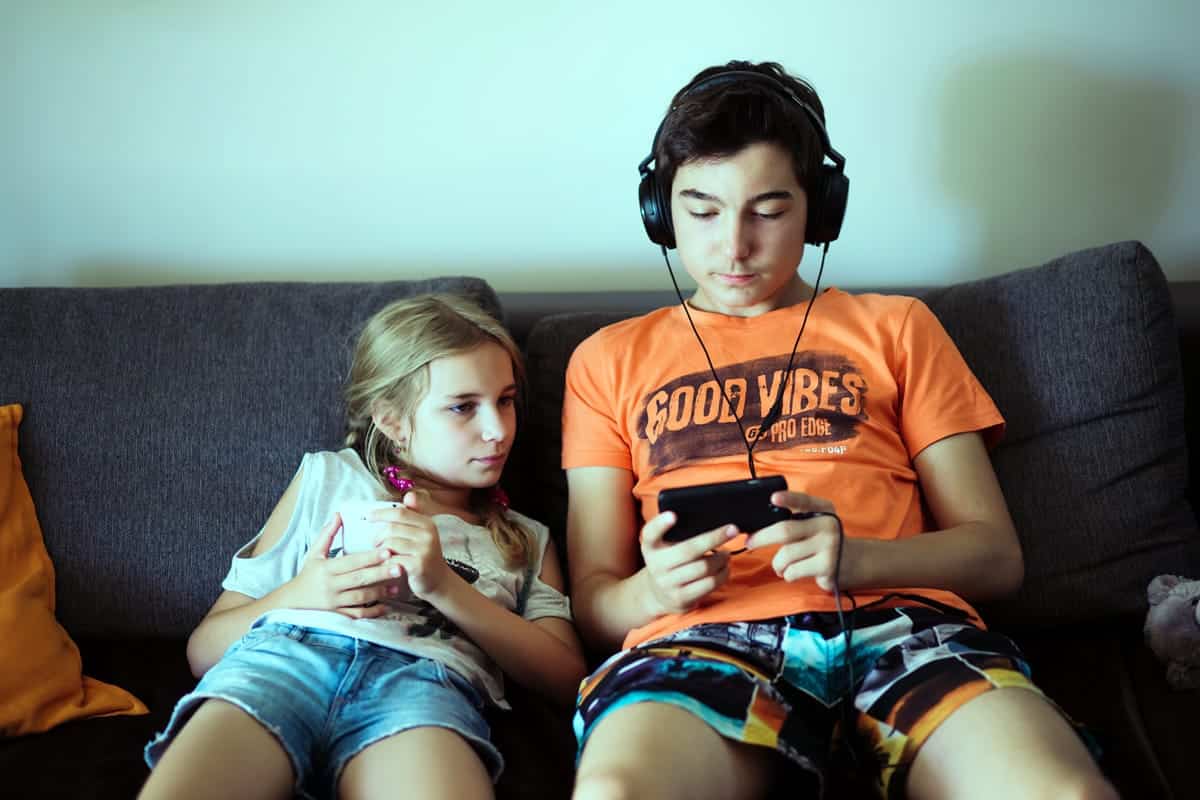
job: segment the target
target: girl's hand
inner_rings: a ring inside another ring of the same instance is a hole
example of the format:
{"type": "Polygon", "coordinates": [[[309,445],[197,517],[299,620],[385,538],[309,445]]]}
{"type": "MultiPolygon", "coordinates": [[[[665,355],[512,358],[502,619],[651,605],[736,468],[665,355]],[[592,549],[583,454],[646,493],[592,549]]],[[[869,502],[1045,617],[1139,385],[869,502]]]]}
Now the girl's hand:
{"type": "Polygon", "coordinates": [[[333,541],[342,524],[340,514],[335,514],[334,519],[316,538],[297,576],[286,584],[288,595],[286,603],[288,607],[331,610],[356,618],[372,618],[380,616],[388,610],[380,601],[399,592],[399,587],[393,579],[400,575],[398,564],[388,563],[389,552],[380,548],[331,558],[329,552],[333,541]]]}
{"type": "Polygon", "coordinates": [[[725,526],[676,543],[666,542],[664,536],[676,521],[675,513],[668,511],[653,517],[642,528],[640,540],[653,613],[657,616],[669,613],[683,613],[724,583],[729,578],[728,567],[730,554],[716,549],[738,533],[734,526],[725,526]]]}
{"type": "Polygon", "coordinates": [[[368,518],[378,522],[387,522],[387,531],[380,540],[380,546],[391,553],[407,575],[409,589],[418,597],[428,600],[446,585],[447,578],[455,576],[444,558],[436,525],[431,517],[422,511],[423,501],[420,490],[407,492],[399,506],[373,512],[368,518]]]}
{"type": "Polygon", "coordinates": [[[789,582],[813,578],[821,589],[832,593],[836,581],[839,588],[855,587],[857,548],[852,539],[843,538],[833,505],[829,500],[795,492],[781,491],[773,494],[770,499],[773,504],[790,510],[795,514],[816,514],[808,518],[783,520],[766,527],[748,537],[746,544],[747,549],[754,549],[775,545],[781,545],[772,560],[772,566],[777,575],[789,582]],[[840,567],[838,563],[839,540],[842,549],[840,567]]]}

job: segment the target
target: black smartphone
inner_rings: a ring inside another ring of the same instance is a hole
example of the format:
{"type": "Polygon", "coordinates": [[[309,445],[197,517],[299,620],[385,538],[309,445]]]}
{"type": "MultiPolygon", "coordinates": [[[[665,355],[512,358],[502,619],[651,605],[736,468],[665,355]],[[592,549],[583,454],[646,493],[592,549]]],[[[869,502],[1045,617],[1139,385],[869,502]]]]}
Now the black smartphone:
{"type": "Polygon", "coordinates": [[[664,539],[669,542],[678,542],[727,524],[734,524],[741,532],[749,534],[780,520],[792,518],[788,509],[771,504],[770,497],[773,493],[787,489],[786,478],[775,475],[758,478],[697,485],[661,490],[658,495],[659,512],[672,511],[678,516],[675,525],[665,534],[664,539]]]}

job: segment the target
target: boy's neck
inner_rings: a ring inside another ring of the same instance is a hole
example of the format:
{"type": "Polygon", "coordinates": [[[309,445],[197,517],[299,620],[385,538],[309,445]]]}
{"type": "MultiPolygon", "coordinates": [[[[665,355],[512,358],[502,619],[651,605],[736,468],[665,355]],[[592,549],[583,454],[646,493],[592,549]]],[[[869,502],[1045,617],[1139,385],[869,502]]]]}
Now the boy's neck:
{"type": "Polygon", "coordinates": [[[690,307],[697,310],[729,316],[746,318],[758,316],[780,309],[807,303],[813,294],[813,288],[809,285],[797,274],[772,295],[753,305],[733,306],[714,301],[699,289],[686,301],[690,307]]]}

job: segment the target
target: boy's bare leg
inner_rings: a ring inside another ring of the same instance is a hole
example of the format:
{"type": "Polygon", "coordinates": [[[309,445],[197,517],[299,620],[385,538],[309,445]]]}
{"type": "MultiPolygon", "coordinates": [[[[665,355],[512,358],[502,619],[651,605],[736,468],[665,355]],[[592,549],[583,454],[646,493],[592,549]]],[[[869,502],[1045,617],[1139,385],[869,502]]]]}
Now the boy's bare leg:
{"type": "Polygon", "coordinates": [[[472,747],[463,737],[448,729],[430,726],[407,730],[370,745],[349,761],[340,777],[338,797],[347,800],[387,796],[455,800],[493,798],[493,785],[483,763],[472,747]]]}
{"type": "Polygon", "coordinates": [[[731,741],[719,735],[696,715],[677,707],[661,703],[645,702],[623,707],[602,718],[588,738],[576,776],[574,800],[598,800],[612,798],[676,798],[691,800],[702,798],[756,798],[763,794],[774,772],[776,755],[769,749],[731,741]]]}
{"type": "Polygon", "coordinates": [[[245,798],[249,800],[268,800],[293,798],[295,780],[290,760],[276,738],[256,720],[236,706],[222,700],[210,699],[201,705],[171,743],[154,769],[139,795],[140,800],[159,798],[182,800],[245,798]]]}
{"type": "Polygon", "coordinates": [[[1053,706],[1034,692],[1019,687],[988,691],[958,708],[930,736],[918,752],[910,772],[907,789],[910,797],[922,800],[945,798],[1060,798],[1117,798],[1117,794],[1099,771],[1080,738],[1053,706]]]}

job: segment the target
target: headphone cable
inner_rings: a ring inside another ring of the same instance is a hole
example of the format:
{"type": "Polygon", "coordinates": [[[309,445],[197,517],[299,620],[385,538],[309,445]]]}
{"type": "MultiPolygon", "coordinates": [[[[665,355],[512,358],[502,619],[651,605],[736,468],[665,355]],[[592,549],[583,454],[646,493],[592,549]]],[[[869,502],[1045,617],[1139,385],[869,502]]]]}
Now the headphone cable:
{"type": "MultiPolygon", "coordinates": [[[[820,263],[812,292],[807,303],[802,323],[793,344],[778,397],[760,424],[758,434],[752,443],[747,436],[744,425],[716,370],[710,354],[699,333],[670,264],[666,246],[660,246],[675,291],[694,335],[702,350],[718,388],[741,432],[743,442],[747,449],[748,464],[751,477],[757,478],[752,451],[764,434],[782,413],[782,404],[792,377],[792,367],[799,343],[807,324],[813,303],[819,292],[829,242],[824,242],[820,263]]],[[[843,593],[840,587],[840,572],[845,534],[840,516],[833,512],[811,512],[808,517],[829,516],[836,522],[838,535],[833,578],[833,590],[837,616],[844,640],[844,668],[847,674],[847,695],[842,704],[843,735],[849,741],[853,734],[849,727],[856,680],[852,657],[853,629],[847,623],[843,610],[842,595],[851,603],[851,624],[857,609],[857,601],[848,589],[843,593]]],[[[850,752],[854,755],[854,748],[850,746],[850,752]]]]}
{"type": "Polygon", "coordinates": [[[791,370],[801,337],[805,329],[813,303],[818,295],[826,257],[829,247],[829,242],[825,242],[822,251],[820,264],[812,293],[808,300],[802,322],[792,347],[784,374],[783,382],[775,402],[763,419],[753,442],[749,441],[744,424],[717,372],[710,354],[699,333],[673,271],[665,245],[660,246],[674,289],[695,337],[703,352],[718,389],[729,408],[730,412],[738,426],[742,437],[742,441],[747,450],[748,466],[751,478],[757,478],[753,455],[754,448],[763,435],[778,419],[782,412],[782,404],[792,377],[791,370]]]}

